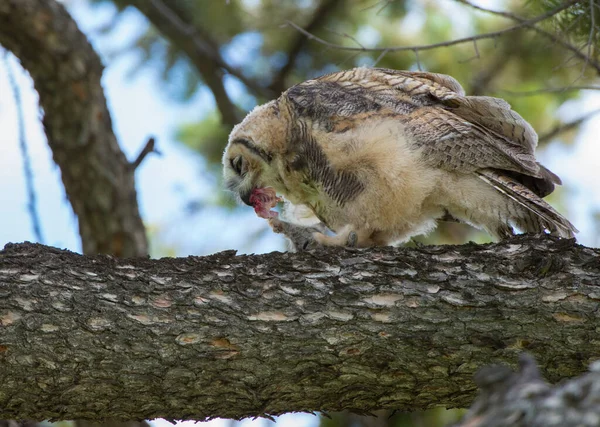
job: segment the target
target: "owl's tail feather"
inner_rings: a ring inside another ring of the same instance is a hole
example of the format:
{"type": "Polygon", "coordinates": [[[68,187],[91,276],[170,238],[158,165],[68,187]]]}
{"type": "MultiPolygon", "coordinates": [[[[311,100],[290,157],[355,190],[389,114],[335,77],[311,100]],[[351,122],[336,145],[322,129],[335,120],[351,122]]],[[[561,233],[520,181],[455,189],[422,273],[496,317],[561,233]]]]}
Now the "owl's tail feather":
{"type": "Polygon", "coordinates": [[[578,231],[570,222],[550,205],[528,188],[511,177],[502,174],[498,171],[490,169],[485,169],[478,171],[479,177],[500,192],[504,194],[527,210],[523,214],[513,218],[516,226],[524,232],[543,233],[547,231],[551,234],[567,238],[573,238],[578,231]]]}

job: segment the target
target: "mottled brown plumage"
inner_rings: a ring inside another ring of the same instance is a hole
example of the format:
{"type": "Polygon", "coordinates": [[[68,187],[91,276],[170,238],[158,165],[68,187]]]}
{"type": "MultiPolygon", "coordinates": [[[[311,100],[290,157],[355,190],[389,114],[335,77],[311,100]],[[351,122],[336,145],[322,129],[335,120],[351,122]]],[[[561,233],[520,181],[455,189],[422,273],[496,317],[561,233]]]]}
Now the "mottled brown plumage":
{"type": "Polygon", "coordinates": [[[406,240],[412,236],[430,231],[438,220],[452,218],[484,229],[498,239],[511,236],[513,227],[525,232],[546,232],[570,238],[577,231],[571,223],[540,198],[552,192],[560,179],[536,161],[534,151],[537,144],[537,135],[531,126],[503,100],[484,96],[466,96],[460,84],[451,77],[439,74],[367,68],[355,68],[304,82],[289,89],[276,100],[255,109],[232,132],[224,156],[224,171],[227,185],[247,203],[254,188],[272,187],[293,204],[307,206],[317,218],[337,235],[313,234],[317,241],[324,244],[343,245],[356,241],[359,246],[381,245],[406,240]]]}

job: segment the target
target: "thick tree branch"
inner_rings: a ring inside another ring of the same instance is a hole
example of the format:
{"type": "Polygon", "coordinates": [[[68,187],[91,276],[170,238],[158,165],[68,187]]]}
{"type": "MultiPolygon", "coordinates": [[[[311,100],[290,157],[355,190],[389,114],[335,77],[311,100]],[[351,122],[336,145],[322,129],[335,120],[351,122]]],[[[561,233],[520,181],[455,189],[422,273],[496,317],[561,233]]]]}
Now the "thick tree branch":
{"type": "Polygon", "coordinates": [[[416,54],[420,51],[428,50],[465,43],[473,43],[478,40],[487,39],[493,39],[498,37],[524,28],[528,28],[532,25],[550,18],[564,10],[584,0],[569,0],[549,11],[538,16],[515,25],[498,31],[485,33],[467,37],[460,38],[448,41],[424,45],[404,46],[396,46],[369,48],[363,47],[355,47],[332,43],[318,37],[292,22],[288,20],[288,24],[310,39],[330,48],[341,50],[359,52],[389,52],[412,51],[416,54]]]}
{"type": "Polygon", "coordinates": [[[274,93],[246,76],[239,70],[227,64],[220,54],[218,44],[205,32],[200,28],[186,22],[165,2],[161,0],[123,0],[122,3],[131,5],[137,8],[161,33],[186,54],[201,76],[208,88],[212,91],[224,125],[235,126],[240,120],[240,113],[227,94],[223,79],[225,71],[240,80],[255,95],[269,99],[273,97],[274,93]]]}
{"type": "Polygon", "coordinates": [[[573,241],[525,236],[500,244],[427,247],[418,249],[393,248],[347,251],[341,249],[314,253],[238,256],[226,251],[209,257],[153,260],[141,259],[121,260],[105,256],[87,257],[38,245],[9,245],[0,254],[0,417],[38,419],[121,419],[239,417],[287,412],[349,409],[361,413],[380,409],[419,410],[433,405],[468,406],[476,389],[470,380],[478,367],[496,362],[513,362],[524,349],[534,354],[550,381],[581,373],[600,353],[598,305],[600,300],[600,251],[576,245],[573,241]]]}
{"type": "Polygon", "coordinates": [[[115,138],[101,83],[102,65],[96,53],[62,5],[54,0],[0,0],[0,43],[15,54],[32,77],[44,112],[43,123],[54,160],[60,168],[67,195],[78,218],[84,253],[109,253],[120,256],[141,256],[148,253],[144,227],[138,211],[133,173],[115,138]]]}

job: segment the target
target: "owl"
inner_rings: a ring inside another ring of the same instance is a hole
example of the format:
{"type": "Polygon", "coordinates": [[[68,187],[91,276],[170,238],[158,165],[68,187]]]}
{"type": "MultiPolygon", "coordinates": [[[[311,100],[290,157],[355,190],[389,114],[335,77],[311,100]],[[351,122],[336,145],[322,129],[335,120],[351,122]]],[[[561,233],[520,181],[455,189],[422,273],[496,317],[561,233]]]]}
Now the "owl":
{"type": "Polygon", "coordinates": [[[439,221],[458,221],[482,229],[496,239],[506,239],[518,232],[545,233],[570,238],[578,231],[569,221],[542,199],[561,183],[559,177],[537,162],[534,153],[538,137],[533,128],[502,99],[484,96],[467,96],[455,78],[441,74],[361,67],[325,75],[293,86],[276,99],[256,108],[232,130],[223,158],[224,178],[227,187],[261,216],[268,219],[273,229],[288,236],[298,249],[320,245],[368,247],[398,243],[433,230],[439,221]],[[270,210],[280,201],[286,201],[284,212],[301,211],[301,221],[270,210]]]}

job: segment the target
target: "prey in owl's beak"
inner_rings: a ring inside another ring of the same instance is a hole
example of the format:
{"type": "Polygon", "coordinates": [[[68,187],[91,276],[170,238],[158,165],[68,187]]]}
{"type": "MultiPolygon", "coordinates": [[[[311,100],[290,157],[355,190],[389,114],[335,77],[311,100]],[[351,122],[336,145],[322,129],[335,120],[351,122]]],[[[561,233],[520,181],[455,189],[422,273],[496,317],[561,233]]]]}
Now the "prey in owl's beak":
{"type": "Polygon", "coordinates": [[[275,207],[278,202],[282,201],[282,198],[277,196],[275,190],[271,187],[264,188],[253,188],[249,194],[248,202],[242,198],[245,203],[253,207],[257,215],[262,218],[268,219],[277,217],[278,215],[277,211],[272,211],[271,208],[275,207]]]}
{"type": "Polygon", "coordinates": [[[282,197],[277,196],[275,188],[269,187],[258,187],[254,185],[243,184],[238,177],[234,177],[227,180],[226,185],[229,189],[231,191],[238,196],[238,200],[240,200],[245,204],[254,208],[257,215],[258,216],[266,219],[278,217],[278,213],[270,209],[274,208],[279,202],[283,201],[282,197]]]}

